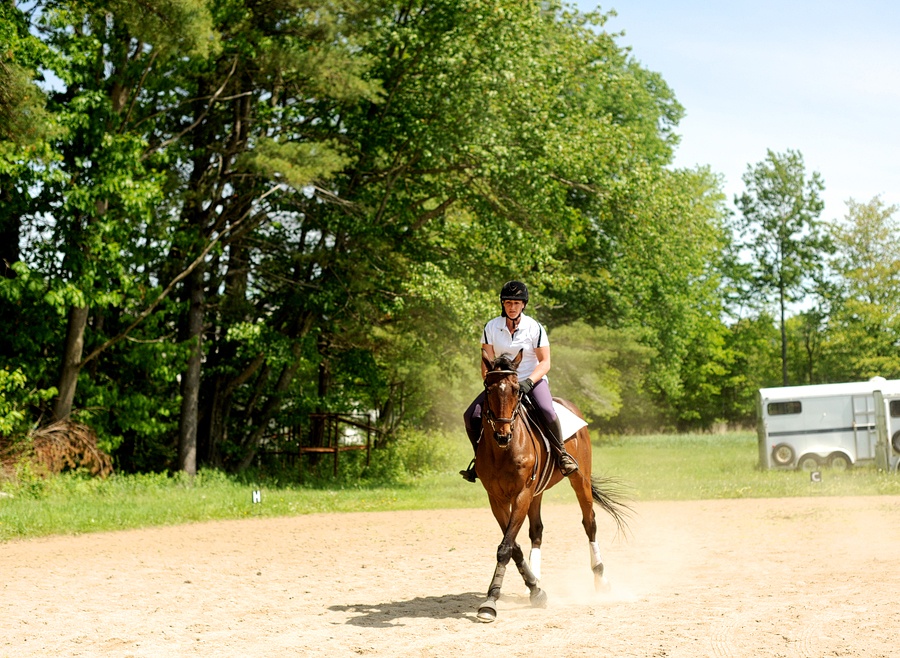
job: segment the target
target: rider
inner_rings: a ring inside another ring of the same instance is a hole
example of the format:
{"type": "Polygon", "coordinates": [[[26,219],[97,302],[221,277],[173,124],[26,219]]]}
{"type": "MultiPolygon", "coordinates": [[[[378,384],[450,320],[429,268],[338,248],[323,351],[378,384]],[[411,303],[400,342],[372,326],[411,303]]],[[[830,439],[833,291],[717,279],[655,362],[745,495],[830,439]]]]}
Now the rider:
{"type": "MultiPolygon", "coordinates": [[[[505,354],[512,358],[522,349],[524,354],[518,367],[520,394],[527,394],[543,415],[550,439],[558,454],[558,463],[563,474],[567,476],[576,471],[578,466],[574,459],[566,452],[559,420],[553,407],[551,394],[546,376],[551,364],[549,342],[545,328],[532,318],[523,313],[528,301],[528,290],[523,282],[510,281],[503,285],[500,294],[502,314],[485,324],[482,339],[482,347],[492,362],[498,355],[505,354]]],[[[485,394],[483,390],[465,413],[464,418],[466,430],[472,444],[476,449],[481,433],[481,417],[485,394]]],[[[476,482],[474,460],[468,469],[459,472],[467,481],[476,482]]],[[[482,362],[482,377],[486,377],[486,368],[482,362]]]]}

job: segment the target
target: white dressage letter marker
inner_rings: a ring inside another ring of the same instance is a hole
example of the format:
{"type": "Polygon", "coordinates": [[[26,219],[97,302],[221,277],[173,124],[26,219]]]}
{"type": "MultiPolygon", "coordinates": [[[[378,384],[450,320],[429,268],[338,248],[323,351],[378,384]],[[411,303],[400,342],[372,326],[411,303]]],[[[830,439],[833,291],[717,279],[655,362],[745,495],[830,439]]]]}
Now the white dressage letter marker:
{"type": "Polygon", "coordinates": [[[252,501],[254,504],[257,503],[261,503],[261,491],[259,490],[254,490],[252,493],[252,501]]]}

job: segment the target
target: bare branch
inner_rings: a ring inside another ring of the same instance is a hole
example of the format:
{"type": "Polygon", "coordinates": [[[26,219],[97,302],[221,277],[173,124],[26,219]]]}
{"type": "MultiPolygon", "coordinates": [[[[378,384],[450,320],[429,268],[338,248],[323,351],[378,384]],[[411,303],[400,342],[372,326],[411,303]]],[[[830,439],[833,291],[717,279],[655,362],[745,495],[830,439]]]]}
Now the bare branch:
{"type": "Polygon", "coordinates": [[[148,74],[158,54],[159,50],[154,50],[139,82],[137,87],[132,94],[132,99],[127,114],[120,127],[119,131],[120,133],[124,131],[125,127],[130,119],[138,96],[148,74]]]}
{"type": "Polygon", "coordinates": [[[192,124],[177,135],[148,150],[142,157],[142,161],[155,152],[177,141],[186,134],[198,126],[204,120],[214,104],[220,100],[219,97],[222,93],[230,80],[236,69],[238,61],[237,56],[233,61],[231,69],[219,89],[212,96],[209,103],[204,111],[192,124]]]}
{"type": "Polygon", "coordinates": [[[565,179],[557,175],[550,173],[549,177],[554,180],[572,188],[593,194],[598,195],[602,194],[601,190],[595,186],[576,182],[565,179]]]}
{"type": "Polygon", "coordinates": [[[448,207],[454,203],[457,199],[456,195],[451,195],[437,207],[432,210],[425,213],[418,218],[415,223],[410,226],[407,230],[408,233],[417,231],[429,221],[443,214],[448,207]]]}

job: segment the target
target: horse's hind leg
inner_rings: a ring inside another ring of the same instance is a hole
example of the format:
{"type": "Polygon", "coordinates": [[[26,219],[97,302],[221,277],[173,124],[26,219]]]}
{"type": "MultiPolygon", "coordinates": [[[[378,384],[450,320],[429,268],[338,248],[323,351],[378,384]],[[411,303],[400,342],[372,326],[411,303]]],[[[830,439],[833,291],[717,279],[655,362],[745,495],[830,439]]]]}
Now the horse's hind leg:
{"type": "Polygon", "coordinates": [[[596,537],[597,527],[595,513],[593,507],[593,494],[589,477],[582,475],[575,481],[576,476],[569,477],[582,511],[582,521],[589,543],[591,566],[594,577],[595,590],[605,594],[610,592],[611,586],[604,575],[604,567],[596,537]]]}
{"type": "Polygon", "coordinates": [[[589,541],[589,545],[591,556],[591,566],[594,576],[595,591],[605,594],[609,594],[612,588],[609,582],[604,575],[604,565],[599,550],[599,544],[595,541],[589,541]]]}

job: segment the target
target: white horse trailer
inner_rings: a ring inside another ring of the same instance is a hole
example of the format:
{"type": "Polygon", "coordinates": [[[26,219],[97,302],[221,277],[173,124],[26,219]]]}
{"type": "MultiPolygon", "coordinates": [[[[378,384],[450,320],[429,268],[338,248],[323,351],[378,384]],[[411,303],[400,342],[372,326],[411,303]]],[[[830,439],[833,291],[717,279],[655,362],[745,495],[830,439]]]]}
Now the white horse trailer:
{"type": "Polygon", "coordinates": [[[876,463],[879,468],[886,471],[897,470],[900,463],[900,392],[894,390],[888,391],[876,390],[874,394],[876,410],[876,425],[878,436],[876,448],[876,463]]]}
{"type": "Polygon", "coordinates": [[[842,470],[854,464],[875,463],[886,470],[896,468],[900,458],[900,381],[877,377],[865,382],[829,384],[759,389],[757,397],[758,439],[760,465],[765,468],[796,468],[814,471],[824,464],[842,470]]]}

